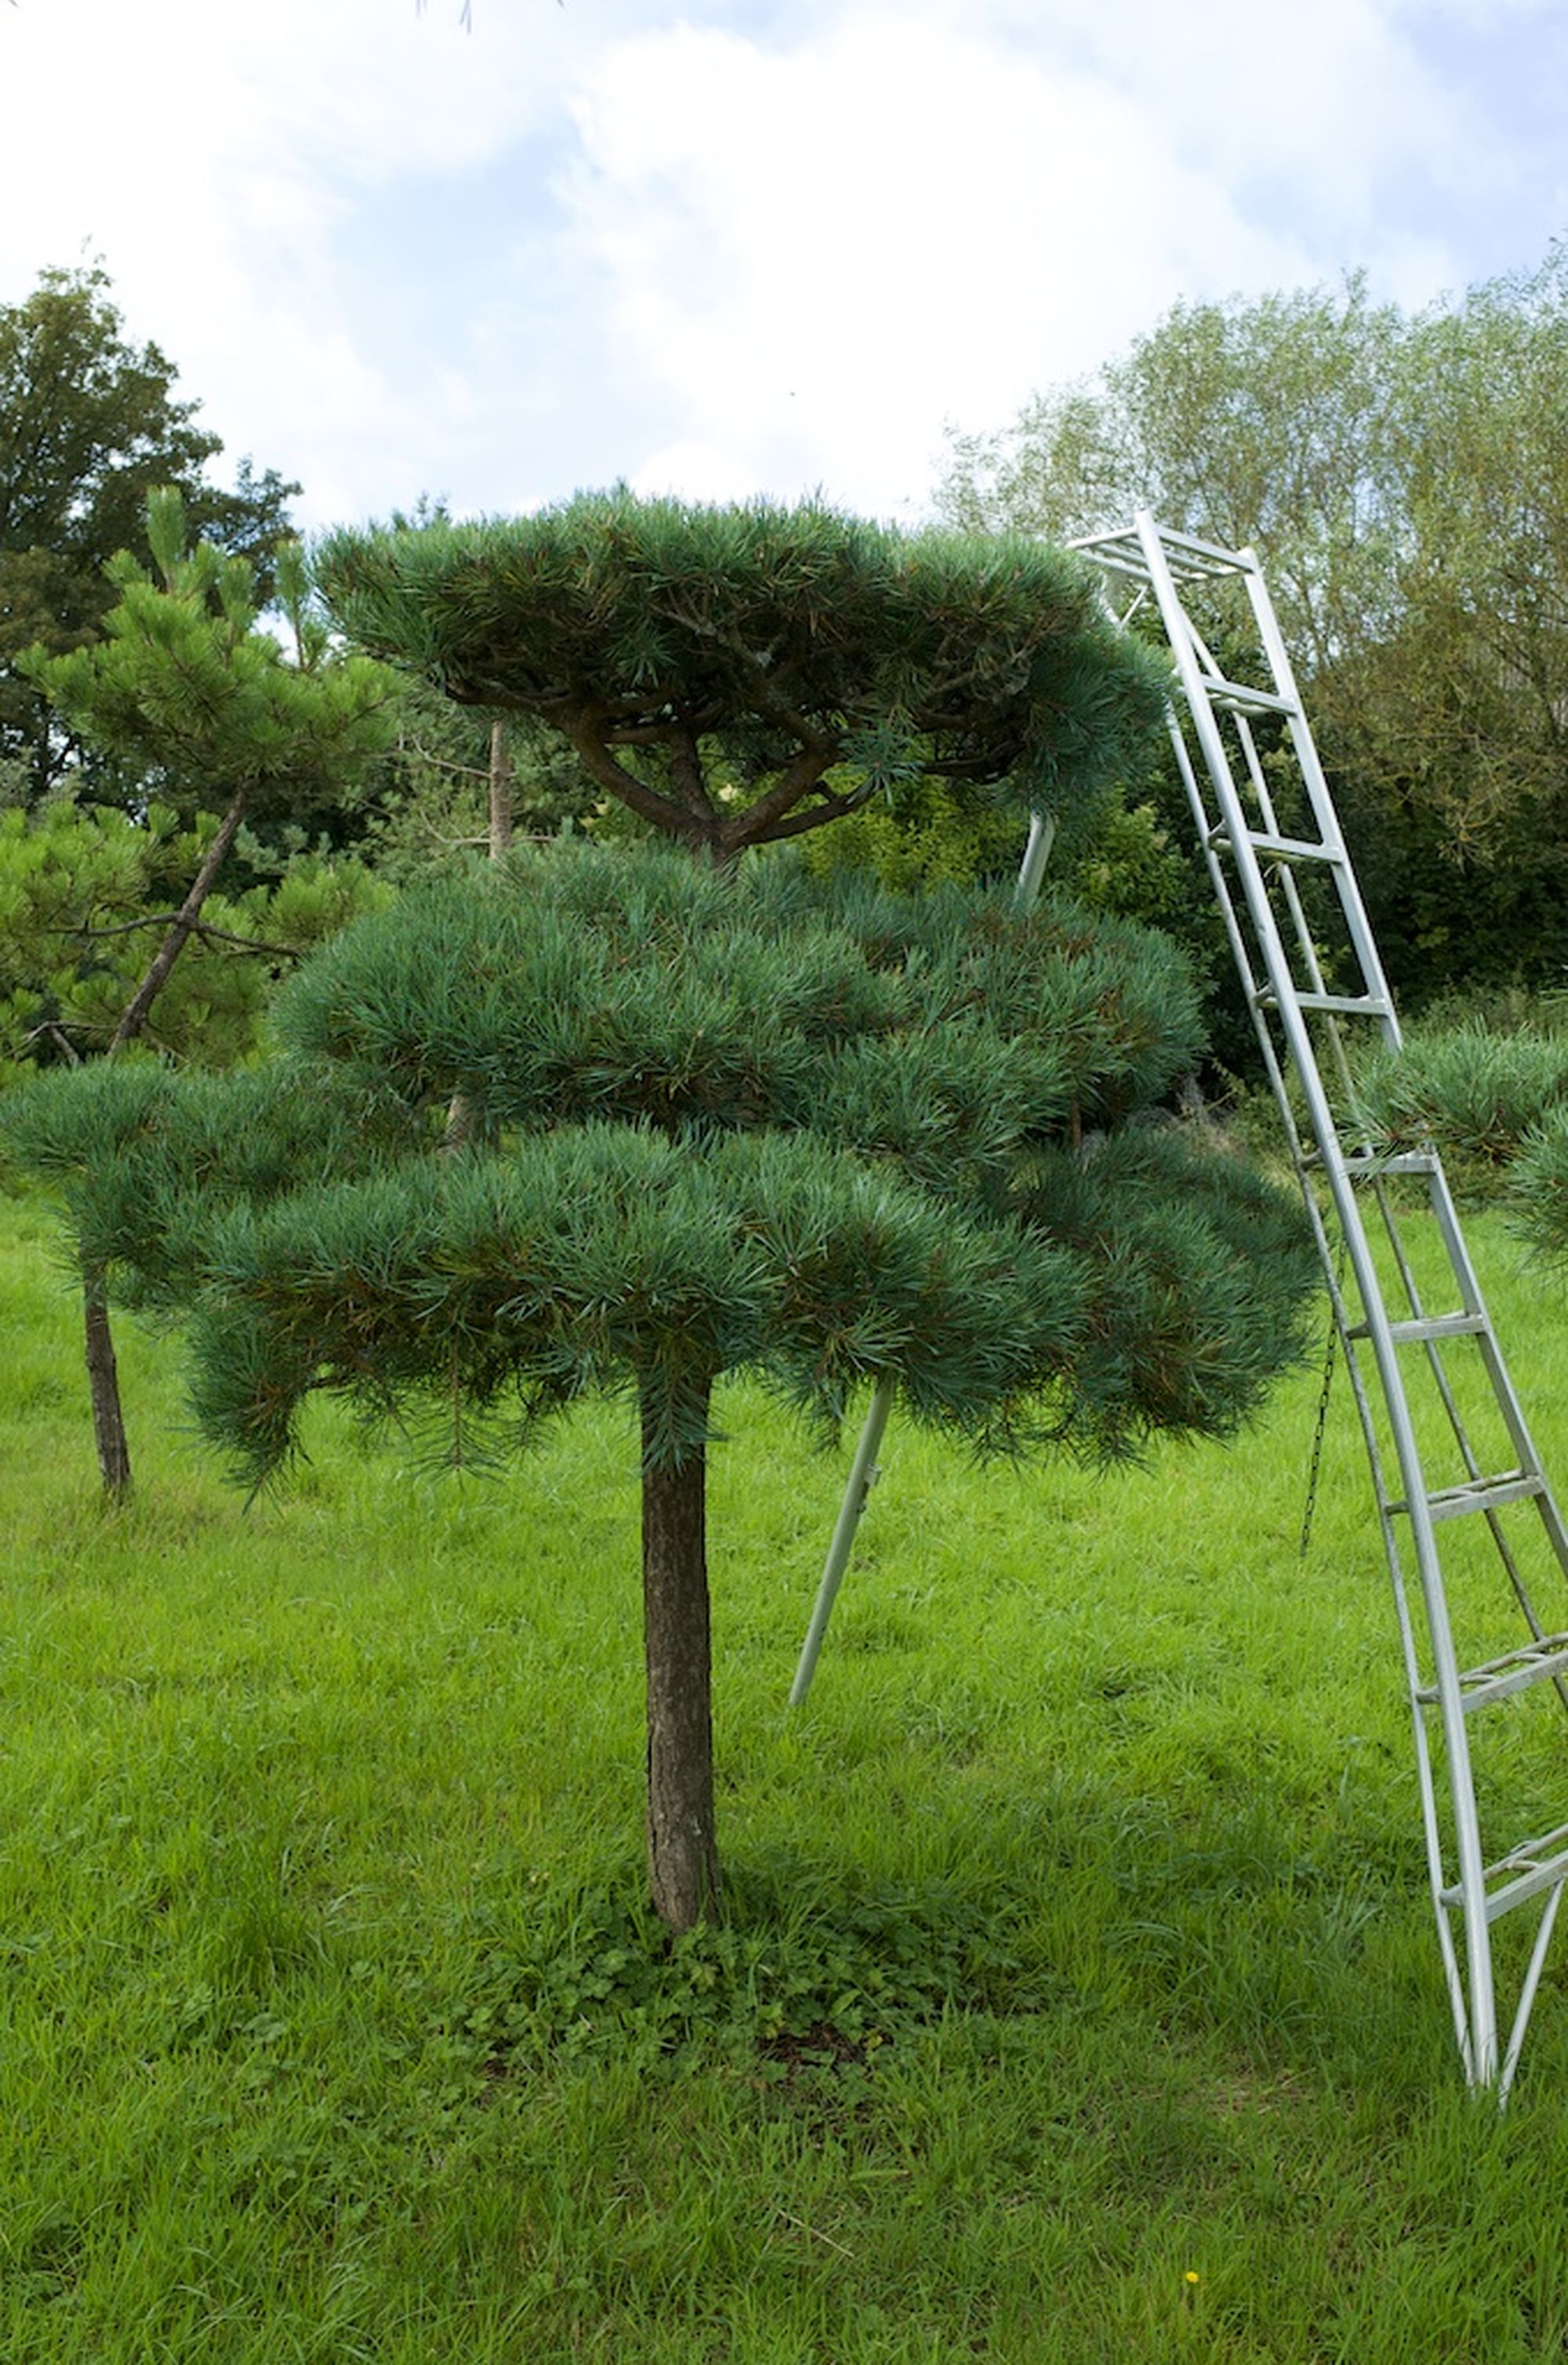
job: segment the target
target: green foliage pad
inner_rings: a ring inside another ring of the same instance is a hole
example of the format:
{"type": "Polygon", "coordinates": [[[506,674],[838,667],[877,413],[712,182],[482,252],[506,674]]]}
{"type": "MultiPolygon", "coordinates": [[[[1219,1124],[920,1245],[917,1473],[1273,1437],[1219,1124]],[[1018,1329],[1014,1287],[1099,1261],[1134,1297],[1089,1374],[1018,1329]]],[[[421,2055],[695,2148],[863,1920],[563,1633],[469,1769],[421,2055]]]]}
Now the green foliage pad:
{"type": "Polygon", "coordinates": [[[1065,820],[1093,804],[1160,718],[1168,682],[1164,666],[1114,631],[1086,567],[1027,537],[900,532],[812,506],[698,509],[618,493],[586,496],[527,520],[328,535],[318,553],[318,577],[339,620],[365,649],[409,667],[460,701],[535,715],[566,736],[597,785],[666,833],[726,858],[745,846],[797,835],[856,810],[902,781],[928,777],[957,784],[968,801],[1062,808],[1065,820]]]}

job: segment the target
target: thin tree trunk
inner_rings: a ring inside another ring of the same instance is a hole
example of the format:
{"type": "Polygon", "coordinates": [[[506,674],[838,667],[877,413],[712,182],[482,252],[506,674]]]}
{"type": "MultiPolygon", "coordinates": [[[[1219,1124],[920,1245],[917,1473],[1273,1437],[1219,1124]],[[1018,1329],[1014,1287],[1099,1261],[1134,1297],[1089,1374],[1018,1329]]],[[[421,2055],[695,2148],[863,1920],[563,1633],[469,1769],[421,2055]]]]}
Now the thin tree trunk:
{"type": "Polygon", "coordinates": [[[508,728],[505,717],[498,716],[492,720],[489,753],[489,813],[488,850],[491,860],[498,859],[510,846],[513,839],[513,777],[510,753],[508,728]]]}
{"type": "Polygon", "coordinates": [[[244,818],[250,791],[243,788],[234,796],[185,900],[170,925],[131,1002],[128,1004],[109,1047],[110,1055],[140,1036],[156,998],[196,925],[204,904],[244,818]]]}
{"type": "MultiPolygon", "coordinates": [[[[505,719],[498,716],[492,721],[489,751],[489,802],[488,858],[493,862],[499,859],[512,844],[512,779],[505,719]]],[[[452,1153],[461,1149],[474,1138],[477,1114],[471,1095],[460,1092],[453,1093],[448,1108],[442,1149],[452,1153]]]]}
{"type": "MultiPolygon", "coordinates": [[[[100,1267],[83,1267],[84,1337],[95,1441],[104,1496],[121,1502],[131,1493],[131,1462],[119,1391],[105,1274],[100,1267]]],[[[188,939],[244,817],[249,790],[241,789],[233,798],[191,887],[118,1024],[106,1054],[111,1058],[142,1033],[157,996],[188,939]]]]}
{"type": "Polygon", "coordinates": [[[118,1371],[103,1273],[99,1268],[83,1268],[83,1295],[84,1345],[95,1440],[105,1496],[115,1501],[125,1500],[131,1489],[131,1466],[118,1384],[118,1371]]]}
{"type": "Polygon", "coordinates": [[[649,1407],[644,1395],[643,1412],[642,1524],[647,1714],[647,1851],[652,1900],[657,1914],[678,1933],[717,1913],[719,1900],[711,1733],[710,1608],[705,1554],[705,1455],[699,1448],[676,1468],[655,1463],[649,1407]]]}

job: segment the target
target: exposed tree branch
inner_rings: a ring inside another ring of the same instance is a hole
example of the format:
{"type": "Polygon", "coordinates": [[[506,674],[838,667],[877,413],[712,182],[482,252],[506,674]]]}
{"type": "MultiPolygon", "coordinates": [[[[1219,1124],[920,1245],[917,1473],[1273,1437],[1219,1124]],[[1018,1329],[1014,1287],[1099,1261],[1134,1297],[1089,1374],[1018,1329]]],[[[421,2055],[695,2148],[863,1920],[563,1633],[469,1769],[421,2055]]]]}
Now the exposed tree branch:
{"type": "MultiPolygon", "coordinates": [[[[866,782],[854,791],[842,795],[820,790],[817,801],[787,813],[772,825],[740,840],[736,844],[772,843],[804,834],[830,821],[860,811],[876,793],[876,782],[866,782]]],[[[749,821],[754,814],[748,813],[745,818],[749,821]]]]}
{"type": "Polygon", "coordinates": [[[683,838],[691,837],[696,817],[655,790],[615,761],[601,734],[602,724],[600,716],[579,710],[560,710],[558,723],[594,781],[664,831],[683,838]]]}
{"type": "Polygon", "coordinates": [[[809,795],[842,752],[830,744],[823,747],[804,747],[785,768],[772,788],[749,807],[724,824],[719,837],[726,854],[748,844],[760,842],[778,834],[773,825],[809,795]]]}
{"type": "MultiPolygon", "coordinates": [[[[188,922],[188,932],[207,940],[274,957],[301,958],[299,947],[239,935],[196,918],[188,922]]],[[[75,925],[48,929],[45,933],[96,940],[125,935],[146,927],[171,926],[183,916],[179,912],[150,914],[111,926],[75,925]]],[[[459,843],[483,843],[484,839],[455,841],[459,843]]]]}
{"type": "Polygon", "coordinates": [[[108,1048],[110,1056],[141,1033],[153,1003],[187,939],[196,927],[201,908],[232,845],[248,808],[249,786],[237,790],[186,896],[134,996],[129,1003],[108,1048]]]}

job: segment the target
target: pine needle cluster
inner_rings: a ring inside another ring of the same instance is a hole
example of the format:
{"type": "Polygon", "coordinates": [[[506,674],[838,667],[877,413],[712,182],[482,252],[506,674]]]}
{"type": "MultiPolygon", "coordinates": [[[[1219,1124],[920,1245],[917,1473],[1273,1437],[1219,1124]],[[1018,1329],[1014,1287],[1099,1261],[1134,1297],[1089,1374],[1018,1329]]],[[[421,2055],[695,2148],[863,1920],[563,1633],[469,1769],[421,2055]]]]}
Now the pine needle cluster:
{"type": "Polygon", "coordinates": [[[1165,940],[1050,903],[1021,917],[1004,895],[966,891],[904,900],[861,881],[812,881],[785,863],[720,874],[666,850],[561,847],[434,883],[348,929],[304,967],[279,999],[275,1066],[225,1081],[138,1066],[55,1081],[14,1097],[6,1129],[23,1163],[69,1182],[78,1239],[139,1300],[190,1307],[199,1418],[252,1482],[288,1458],[312,1390],[442,1420],[459,1458],[498,1452],[587,1389],[633,1388],[650,1417],[648,1451],[678,1463],[703,1444],[712,1383],[748,1369],[831,1431],[858,1386],[893,1379],[910,1413],[996,1449],[1054,1441],[1114,1453],[1159,1428],[1221,1434],[1244,1417],[1294,1348],[1313,1259],[1293,1207],[1235,1159],[1179,1129],[1135,1126],[1192,1062],[1198,1043],[1192,984],[1165,940]]]}

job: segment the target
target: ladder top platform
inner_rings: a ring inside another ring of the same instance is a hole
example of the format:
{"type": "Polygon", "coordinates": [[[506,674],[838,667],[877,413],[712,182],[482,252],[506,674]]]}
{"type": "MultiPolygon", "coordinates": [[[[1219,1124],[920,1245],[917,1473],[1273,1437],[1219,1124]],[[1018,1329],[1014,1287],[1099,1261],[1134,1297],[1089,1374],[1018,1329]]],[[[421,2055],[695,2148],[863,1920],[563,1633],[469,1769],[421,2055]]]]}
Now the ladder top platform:
{"type": "MultiPolygon", "coordinates": [[[[1194,580],[1260,572],[1258,561],[1251,550],[1231,551],[1168,529],[1156,529],[1160,548],[1172,577],[1178,580],[1194,580]]],[[[1094,560],[1101,566],[1149,584],[1153,580],[1138,529],[1135,526],[1106,534],[1076,538],[1067,546],[1094,560]]]]}

